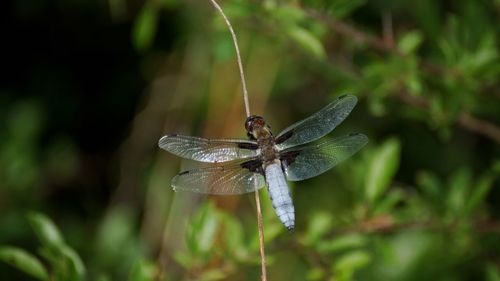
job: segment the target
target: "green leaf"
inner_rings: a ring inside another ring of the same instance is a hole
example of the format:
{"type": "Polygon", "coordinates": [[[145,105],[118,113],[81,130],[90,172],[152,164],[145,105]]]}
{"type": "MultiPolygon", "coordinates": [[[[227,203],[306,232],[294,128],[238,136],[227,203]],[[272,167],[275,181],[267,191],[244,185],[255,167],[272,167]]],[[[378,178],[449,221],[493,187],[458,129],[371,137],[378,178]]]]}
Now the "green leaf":
{"type": "Polygon", "coordinates": [[[365,0],[337,0],[335,1],[329,1],[329,3],[328,10],[331,15],[338,19],[343,18],[347,16],[353,12],[356,9],[364,4],[365,4],[365,0]]]}
{"type": "Polygon", "coordinates": [[[83,280],[85,273],[85,268],[79,256],[73,249],[66,245],[62,236],[59,230],[49,217],[40,213],[33,212],[28,215],[28,219],[34,231],[42,244],[42,253],[52,264],[56,272],[56,275],[71,281],[83,280]]]}
{"type": "Polygon", "coordinates": [[[315,267],[308,271],[307,275],[306,280],[312,280],[310,281],[317,280],[325,280],[325,273],[323,269],[319,267],[315,267]]]}
{"type": "Polygon", "coordinates": [[[373,212],[374,216],[389,213],[396,205],[398,203],[402,201],[404,196],[403,192],[400,190],[392,190],[392,191],[388,193],[385,197],[381,199],[375,207],[375,209],[373,212]]]}
{"type": "Polygon", "coordinates": [[[134,23],[132,34],[132,40],[136,49],[142,51],[150,47],[153,41],[156,32],[158,17],[158,12],[156,8],[152,5],[148,3],[145,3],[142,8],[134,23]]]}
{"type": "Polygon", "coordinates": [[[100,273],[96,279],[96,281],[112,281],[111,277],[110,277],[106,274],[105,273],[101,273],[101,275],[100,273]]]}
{"type": "Polygon", "coordinates": [[[69,266],[67,274],[70,276],[71,280],[83,280],[85,275],[85,267],[81,259],[74,249],[73,249],[66,245],[65,245],[61,248],[61,252],[64,258],[67,262],[69,266]]]}
{"type": "Polygon", "coordinates": [[[233,257],[239,258],[243,258],[247,255],[247,251],[246,246],[244,243],[244,231],[242,226],[240,222],[232,217],[231,215],[227,214],[221,214],[221,220],[224,221],[225,237],[225,241],[229,254],[233,257]]]}
{"type": "Polygon", "coordinates": [[[24,250],[14,247],[6,246],[2,246],[0,249],[0,260],[1,260],[10,265],[39,280],[49,280],[49,276],[46,269],[40,261],[36,257],[24,250]]]}
{"type": "Polygon", "coordinates": [[[131,281],[151,281],[155,280],[155,275],[157,271],[157,269],[154,263],[141,259],[139,259],[133,266],[130,273],[128,280],[131,281]]]}
{"type": "MultiPolygon", "coordinates": [[[[253,8],[250,4],[251,3],[241,2],[242,1],[230,2],[229,1],[222,3],[224,4],[223,9],[227,17],[233,22],[238,19],[241,18],[247,17],[253,15],[255,12],[253,8]]],[[[217,13],[215,16],[220,19],[221,19],[220,15],[217,13]]],[[[227,33],[227,29],[226,27],[226,31],[227,33]]],[[[224,26],[226,26],[225,23],[224,26]]]]}
{"type": "Polygon", "coordinates": [[[495,42],[495,38],[493,34],[486,34],[483,38],[480,43],[480,47],[475,53],[471,54],[469,62],[466,66],[466,70],[470,72],[475,72],[488,65],[495,61],[499,56],[495,42]]]}
{"type": "MultiPolygon", "coordinates": [[[[123,260],[130,256],[134,251],[133,247],[135,245],[133,237],[134,215],[135,215],[132,209],[120,205],[116,205],[108,210],[100,223],[95,240],[96,257],[99,259],[100,263],[111,264],[118,260],[123,260]]],[[[129,260],[129,262],[133,262],[133,260],[129,260]]]]}
{"type": "Polygon", "coordinates": [[[443,201],[443,192],[444,190],[443,185],[439,178],[434,174],[430,172],[426,171],[421,171],[417,173],[417,183],[424,193],[425,196],[431,199],[436,202],[443,201]]]}
{"type": "Polygon", "coordinates": [[[182,251],[178,251],[173,253],[173,259],[182,266],[187,269],[192,268],[195,261],[191,254],[190,253],[182,251]]]}
{"type": "Polygon", "coordinates": [[[288,36],[301,48],[318,59],[324,58],[326,55],[324,48],[320,40],[313,34],[310,31],[299,26],[293,26],[289,28],[288,27],[287,32],[288,36]]]}
{"type": "Polygon", "coordinates": [[[400,150],[400,144],[398,139],[394,138],[390,138],[383,143],[374,153],[369,167],[365,182],[365,196],[370,203],[375,202],[385,191],[389,186],[399,166],[400,150]]]}
{"type": "Polygon", "coordinates": [[[220,269],[208,269],[210,270],[205,270],[202,274],[197,280],[204,281],[210,281],[221,280],[227,277],[228,274],[223,271],[220,269]]]}
{"type": "Polygon", "coordinates": [[[382,99],[378,98],[376,99],[370,99],[369,102],[369,107],[370,111],[373,115],[378,117],[383,116],[387,113],[387,109],[385,104],[384,104],[382,99]]]}
{"type": "Polygon", "coordinates": [[[449,212],[451,212],[451,215],[459,216],[465,211],[464,208],[468,195],[468,191],[471,185],[472,180],[472,176],[470,168],[464,168],[466,167],[456,170],[449,180],[448,187],[448,194],[446,200],[449,212]]]}
{"type": "Polygon", "coordinates": [[[356,234],[347,234],[336,238],[329,241],[322,241],[318,246],[318,251],[326,253],[342,251],[351,248],[361,247],[366,245],[367,241],[366,237],[362,235],[354,233],[356,234]]]}
{"type": "Polygon", "coordinates": [[[489,281],[500,281],[500,270],[497,265],[490,263],[489,262],[486,266],[485,272],[486,274],[486,280],[489,281]]]}
{"type": "Polygon", "coordinates": [[[275,9],[272,8],[268,10],[274,18],[279,22],[282,24],[289,25],[293,25],[306,19],[306,15],[303,9],[299,8],[294,5],[280,5],[279,8],[275,9]]]}
{"type": "Polygon", "coordinates": [[[471,193],[467,198],[467,201],[465,205],[465,212],[470,213],[483,201],[488,193],[492,188],[495,177],[488,173],[480,178],[473,189],[471,193]]]}
{"type": "Polygon", "coordinates": [[[411,71],[410,75],[409,76],[405,81],[406,86],[411,94],[415,95],[419,95],[422,93],[423,85],[420,77],[419,76],[419,72],[417,71],[411,71]]]}
{"type": "Polygon", "coordinates": [[[215,240],[215,237],[220,223],[220,219],[216,209],[212,204],[208,202],[203,205],[199,210],[197,214],[192,218],[188,232],[187,240],[190,251],[195,254],[198,253],[209,253],[215,240]]]}
{"type": "Polygon", "coordinates": [[[51,248],[61,248],[64,244],[64,240],[59,230],[50,218],[45,215],[41,213],[31,212],[27,216],[32,228],[40,241],[42,245],[51,248]]]}
{"type": "Polygon", "coordinates": [[[398,48],[401,52],[405,54],[409,54],[414,53],[416,49],[420,46],[423,40],[423,36],[421,32],[417,31],[413,31],[403,35],[401,39],[398,42],[398,48]]]}
{"type": "Polygon", "coordinates": [[[344,277],[343,279],[351,279],[349,278],[354,271],[367,265],[371,261],[371,257],[369,253],[365,251],[361,250],[352,251],[347,253],[343,255],[335,261],[333,267],[334,271],[338,273],[339,275],[344,277]]]}
{"type": "Polygon", "coordinates": [[[322,212],[317,213],[313,214],[310,220],[306,236],[306,243],[311,244],[316,243],[321,237],[323,235],[329,231],[332,225],[332,216],[330,213],[322,212]]]}

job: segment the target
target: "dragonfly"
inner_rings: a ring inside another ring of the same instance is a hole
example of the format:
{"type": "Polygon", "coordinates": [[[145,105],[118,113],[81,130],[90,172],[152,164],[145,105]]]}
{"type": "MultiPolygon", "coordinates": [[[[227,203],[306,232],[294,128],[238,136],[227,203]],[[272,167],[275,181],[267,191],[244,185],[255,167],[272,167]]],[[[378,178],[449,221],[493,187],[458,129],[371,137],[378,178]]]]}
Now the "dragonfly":
{"type": "Polygon", "coordinates": [[[270,127],[261,116],[251,115],[246,119],[245,124],[248,140],[240,139],[209,139],[192,136],[173,134],[163,136],[159,141],[159,147],[177,156],[201,162],[213,163],[206,167],[182,171],[172,179],[171,185],[175,191],[187,191],[207,194],[224,195],[242,194],[256,191],[266,186],[274,209],[279,219],[291,233],[295,227],[295,211],[287,181],[300,181],[315,177],[329,170],[361,149],[369,140],[363,133],[353,133],[335,138],[322,138],[332,131],[350,114],[357,102],[357,98],[352,95],[343,95],[312,115],[289,126],[276,136],[272,134],[270,127]]]}

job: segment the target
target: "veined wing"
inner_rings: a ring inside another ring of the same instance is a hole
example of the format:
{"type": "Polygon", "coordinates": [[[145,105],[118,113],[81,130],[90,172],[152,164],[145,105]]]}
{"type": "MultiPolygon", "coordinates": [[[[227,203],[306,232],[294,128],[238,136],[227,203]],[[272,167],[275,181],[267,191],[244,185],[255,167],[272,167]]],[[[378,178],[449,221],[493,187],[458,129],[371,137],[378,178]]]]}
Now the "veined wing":
{"type": "Polygon", "coordinates": [[[314,177],[325,172],[344,160],[348,158],[358,151],[368,142],[368,138],[362,134],[350,134],[342,137],[324,141],[318,144],[311,144],[288,149],[280,153],[280,157],[284,167],[287,179],[291,181],[298,181],[314,177]]]}
{"type": "Polygon", "coordinates": [[[290,147],[307,143],[318,139],[324,136],[330,132],[342,122],[349,114],[357,103],[357,98],[352,95],[342,95],[319,111],[309,117],[290,126],[281,132],[276,138],[276,142],[279,149],[285,149],[290,147]]]}
{"type": "Polygon", "coordinates": [[[159,140],[159,147],[177,156],[202,162],[207,162],[211,163],[224,162],[244,158],[254,157],[259,154],[257,142],[234,139],[207,139],[196,137],[179,135],[173,134],[175,135],[166,135],[159,140]]]}
{"type": "Polygon", "coordinates": [[[219,165],[206,168],[196,169],[182,172],[173,178],[171,184],[174,190],[188,191],[209,194],[226,195],[241,194],[251,192],[261,188],[265,185],[265,179],[262,174],[262,162],[256,159],[245,161],[238,161],[224,165],[220,164],[219,165]]]}

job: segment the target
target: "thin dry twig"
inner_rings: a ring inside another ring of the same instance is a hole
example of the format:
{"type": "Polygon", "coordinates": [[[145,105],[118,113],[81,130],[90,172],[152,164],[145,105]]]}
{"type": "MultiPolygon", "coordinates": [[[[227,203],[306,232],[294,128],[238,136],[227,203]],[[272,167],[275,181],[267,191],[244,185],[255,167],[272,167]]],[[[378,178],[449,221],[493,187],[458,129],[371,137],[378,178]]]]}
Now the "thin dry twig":
{"type": "Polygon", "coordinates": [[[392,19],[392,14],[389,12],[384,12],[382,15],[382,23],[383,29],[382,27],[383,36],[383,40],[386,45],[392,47],[393,49],[395,45],[394,38],[394,33],[392,19]]]}
{"type": "MultiPolygon", "coordinates": [[[[234,31],[230,22],[224,13],[222,9],[215,0],[210,0],[212,4],[217,10],[223,18],[231,34],[236,51],[238,65],[241,79],[242,83],[243,95],[246,113],[247,117],[251,116],[250,115],[250,110],[248,97],[248,93],[246,85],[246,81],[238,44],[236,35],[234,31]]],[[[256,204],[258,225],[259,237],[260,250],[261,260],[261,280],[266,281],[267,279],[266,269],[266,265],[263,228],[261,207],[260,206],[260,200],[258,190],[257,188],[255,191],[255,198],[256,204]]]]}
{"type": "Polygon", "coordinates": [[[258,190],[255,191],[255,196],[257,212],[258,221],[259,237],[260,250],[261,258],[261,279],[265,281],[267,280],[266,265],[265,253],[264,248],[264,237],[263,233],[262,214],[260,204],[260,200],[258,190]]]}
{"type": "Polygon", "coordinates": [[[246,81],[242,64],[239,47],[237,41],[236,35],[234,31],[230,22],[224,13],[222,9],[217,3],[215,0],[210,0],[212,4],[218,11],[223,18],[231,34],[236,51],[238,65],[239,67],[240,76],[242,83],[243,95],[246,113],[247,117],[251,116],[250,115],[250,110],[249,105],[248,94],[246,85],[246,81]]]}

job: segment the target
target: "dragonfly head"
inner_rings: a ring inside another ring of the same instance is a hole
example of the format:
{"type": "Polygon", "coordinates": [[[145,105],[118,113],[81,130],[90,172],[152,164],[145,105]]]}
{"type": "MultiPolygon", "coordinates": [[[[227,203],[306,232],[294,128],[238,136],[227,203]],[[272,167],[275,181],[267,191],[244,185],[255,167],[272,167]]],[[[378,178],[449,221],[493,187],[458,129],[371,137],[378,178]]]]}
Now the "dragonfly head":
{"type": "Polygon", "coordinates": [[[262,134],[262,130],[269,132],[269,127],[266,123],[263,117],[255,115],[251,115],[246,119],[245,124],[245,128],[247,131],[247,133],[251,138],[255,139],[259,138],[257,136],[262,134]]]}

